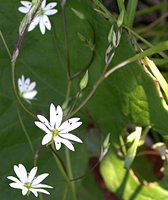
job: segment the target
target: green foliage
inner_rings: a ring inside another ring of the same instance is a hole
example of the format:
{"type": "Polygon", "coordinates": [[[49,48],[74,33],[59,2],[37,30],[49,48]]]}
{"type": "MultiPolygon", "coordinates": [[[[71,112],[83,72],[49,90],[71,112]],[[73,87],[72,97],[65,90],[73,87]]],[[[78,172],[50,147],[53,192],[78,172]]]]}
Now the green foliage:
{"type": "Polygon", "coordinates": [[[136,130],[132,133],[127,136],[127,141],[126,141],[128,146],[127,155],[126,153],[125,162],[125,166],[128,170],[129,169],[136,155],[137,150],[139,143],[141,135],[142,129],[141,127],[136,127],[136,130]]]}
{"type": "MultiPolygon", "coordinates": [[[[168,42],[161,43],[137,55],[132,44],[132,36],[123,28],[121,39],[108,70],[121,63],[126,60],[131,58],[131,63],[112,73],[97,89],[90,101],[85,105],[83,110],[75,115],[81,117],[83,126],[75,132],[79,136],[85,141],[83,145],[75,144],[76,151],[70,154],[72,163],[72,172],[74,178],[83,175],[88,168],[89,155],[98,155],[101,147],[100,141],[102,136],[105,138],[110,131],[111,139],[110,143],[114,146],[119,147],[119,135],[125,136],[125,130],[129,124],[134,124],[145,127],[150,126],[167,139],[168,122],[167,124],[168,113],[164,108],[154,80],[145,72],[141,64],[137,60],[146,56],[159,52],[168,48],[168,42]],[[101,129],[94,128],[95,124],[101,129]]],[[[53,103],[57,105],[62,105],[65,100],[68,81],[66,75],[66,50],[64,44],[64,35],[60,2],[58,2],[58,7],[59,11],[57,15],[51,17],[52,29],[42,36],[37,27],[34,31],[27,33],[22,45],[17,63],[15,72],[16,80],[23,74],[27,77],[31,77],[31,81],[36,81],[38,93],[37,100],[35,100],[29,105],[25,102],[22,103],[35,114],[42,114],[48,117],[49,104],[53,103]]],[[[93,4],[90,0],[69,0],[65,7],[65,11],[67,18],[67,27],[68,35],[71,72],[75,74],[82,70],[89,62],[89,78],[86,72],[84,78],[85,80],[81,87],[87,86],[79,100],[78,106],[85,98],[91,89],[93,84],[100,76],[105,65],[105,55],[108,45],[108,33],[112,25],[116,20],[98,0],[93,0],[93,4]],[[111,21],[102,18],[99,14],[100,13],[111,21]],[[98,13],[93,10],[96,6],[98,13]],[[90,49],[83,43],[86,42],[90,49]]],[[[19,108],[23,122],[33,144],[34,149],[37,150],[44,134],[44,133],[35,127],[34,120],[25,111],[20,108],[12,89],[11,72],[11,68],[10,61],[1,41],[0,42],[0,73],[1,77],[0,82],[0,142],[0,158],[2,162],[0,166],[0,174],[1,178],[0,189],[0,196],[1,200],[20,200],[29,198],[22,197],[20,191],[9,188],[9,182],[6,177],[14,174],[12,167],[15,164],[23,163],[27,166],[28,172],[33,166],[33,157],[32,153],[21,126],[17,113],[17,108],[19,108]]],[[[124,168],[124,161],[114,155],[110,155],[103,159],[101,166],[101,173],[109,190],[114,192],[124,200],[155,200],[153,199],[166,200],[168,197],[168,192],[164,189],[166,184],[158,182],[148,187],[139,184],[130,172],[124,168]]],[[[19,25],[23,15],[18,12],[19,2],[10,0],[2,0],[0,8],[0,28],[6,41],[12,53],[18,37],[19,25]]],[[[51,199],[62,199],[67,186],[54,160],[49,148],[43,147],[39,155],[37,163],[39,167],[39,173],[47,172],[51,175],[46,179],[46,183],[54,187],[50,196],[44,196],[44,200],[51,199]]],[[[75,183],[77,194],[80,200],[104,199],[103,195],[92,176],[89,176],[75,183]]],[[[73,97],[78,91],[83,74],[79,78],[73,81],[70,97],[66,103],[74,100],[73,97]]],[[[135,155],[139,137],[138,139],[134,134],[133,149],[129,149],[127,157],[131,156],[126,165],[128,169],[135,155]]],[[[128,15],[131,27],[135,13],[128,15]]],[[[65,160],[64,149],[58,153],[65,160]]],[[[67,194],[67,199],[72,200],[69,188],[67,194]]],[[[121,3],[121,10],[120,18],[123,18],[123,9],[121,3]]],[[[135,11],[135,5],[131,4],[130,9],[135,11]]],[[[31,200],[36,199],[31,195],[31,200]]]]}
{"type": "MultiPolygon", "coordinates": [[[[134,173],[130,170],[126,170],[124,167],[124,161],[120,158],[113,154],[109,154],[104,160],[101,165],[100,170],[102,175],[109,190],[116,193],[119,198],[126,200],[158,200],[156,199],[162,200],[166,200],[168,197],[168,192],[166,188],[167,188],[165,181],[156,182],[149,184],[144,185],[138,181],[138,180],[134,173]]],[[[145,165],[145,162],[142,164],[145,165]]],[[[138,164],[141,165],[141,163],[138,164]]]]}

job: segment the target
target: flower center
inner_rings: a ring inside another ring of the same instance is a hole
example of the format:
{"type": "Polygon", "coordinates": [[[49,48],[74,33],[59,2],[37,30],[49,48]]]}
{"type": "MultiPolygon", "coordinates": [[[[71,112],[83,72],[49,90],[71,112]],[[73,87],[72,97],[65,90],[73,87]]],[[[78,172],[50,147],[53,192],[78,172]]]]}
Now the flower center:
{"type": "Polygon", "coordinates": [[[31,183],[27,182],[27,184],[26,182],[24,186],[29,190],[31,187],[31,183]]]}
{"type": "Polygon", "coordinates": [[[45,13],[43,9],[41,9],[38,14],[40,16],[44,15],[44,13],[45,13]]]}
{"type": "Polygon", "coordinates": [[[59,131],[56,129],[54,130],[52,130],[53,137],[54,136],[58,136],[59,135],[59,131]]]}

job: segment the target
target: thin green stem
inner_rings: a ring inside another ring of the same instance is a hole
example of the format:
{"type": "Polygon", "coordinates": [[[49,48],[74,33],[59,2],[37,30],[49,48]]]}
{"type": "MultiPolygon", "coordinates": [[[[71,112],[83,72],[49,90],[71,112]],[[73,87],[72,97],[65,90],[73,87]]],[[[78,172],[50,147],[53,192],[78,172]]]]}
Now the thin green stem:
{"type": "Polygon", "coordinates": [[[84,100],[73,112],[69,114],[69,118],[78,112],[88,101],[92,96],[96,90],[97,88],[104,79],[104,76],[101,76],[95,84],[94,84],[92,89],[88,95],[84,100]]]}
{"type": "Polygon", "coordinates": [[[163,42],[146,50],[126,60],[118,64],[112,68],[108,71],[106,73],[104,77],[106,78],[115,71],[127,65],[128,64],[129,64],[140,59],[158,52],[163,51],[167,49],[168,49],[168,41],[164,41],[166,42],[163,42]]]}
{"type": "Polygon", "coordinates": [[[73,103],[72,107],[71,107],[69,112],[68,113],[68,114],[65,118],[65,120],[68,119],[71,114],[71,113],[73,110],[75,106],[76,105],[81,93],[81,91],[79,91],[75,97],[74,103],[73,103]]]}
{"type": "Polygon", "coordinates": [[[69,185],[69,179],[64,169],[60,160],[52,150],[52,152],[58,167],[60,170],[64,178],[69,185]]]}
{"type": "Polygon", "coordinates": [[[17,108],[17,112],[19,120],[19,121],[24,132],[28,142],[31,150],[34,155],[35,150],[34,152],[34,148],[29,135],[25,127],[22,119],[20,113],[18,106],[17,108]]]}
{"type": "Polygon", "coordinates": [[[57,152],[56,151],[54,144],[53,144],[49,146],[51,147],[50,148],[51,150],[59,160],[66,174],[67,174],[67,170],[65,166],[64,162],[57,152]]]}
{"type": "Polygon", "coordinates": [[[67,168],[68,175],[70,179],[73,178],[72,170],[70,156],[69,149],[65,147],[65,154],[66,158],[67,168]]]}
{"type": "Polygon", "coordinates": [[[108,12],[108,9],[98,0],[92,0],[93,2],[93,3],[101,10],[96,10],[99,12],[100,11],[101,15],[102,14],[107,18],[112,21],[116,21],[116,17],[111,14],[109,10],[108,12]]]}
{"type": "Polygon", "coordinates": [[[31,20],[30,18],[30,23],[26,24],[22,33],[19,37],[17,43],[16,43],[14,51],[12,56],[11,57],[12,74],[12,83],[14,92],[17,99],[22,108],[29,114],[33,117],[36,118],[37,118],[35,114],[34,114],[25,107],[23,103],[22,103],[20,99],[16,88],[15,77],[15,66],[20,49],[24,38],[26,34],[30,24],[34,18],[36,14],[38,11],[39,7],[40,7],[43,0],[39,0],[41,1],[39,2],[37,7],[36,10],[32,16],[31,20]]]}
{"type": "Polygon", "coordinates": [[[100,159],[99,159],[92,168],[87,170],[84,174],[78,177],[72,179],[69,181],[74,182],[79,181],[84,178],[92,172],[99,164],[101,162],[100,159]]]}
{"type": "Polygon", "coordinates": [[[68,189],[68,188],[66,183],[65,188],[63,194],[62,200],[66,200],[68,189]]]}
{"type": "Polygon", "coordinates": [[[117,0],[118,7],[120,12],[124,9],[125,10],[124,0],[117,0]]]}
{"type": "MultiPolygon", "coordinates": [[[[88,70],[92,63],[94,59],[95,55],[95,51],[94,47],[91,48],[90,46],[91,51],[91,55],[89,60],[87,64],[84,66],[82,70],[71,76],[71,80],[73,80],[77,78],[88,70]]],[[[88,19],[86,19],[86,21],[90,27],[92,31],[93,35],[92,45],[93,44],[94,46],[95,40],[95,33],[93,25],[92,25],[88,19]]]]}
{"type": "Polygon", "coordinates": [[[124,11],[124,24],[127,25],[128,25],[128,14],[125,7],[124,0],[117,0],[117,2],[120,13],[123,11],[124,11]]]}
{"type": "Polygon", "coordinates": [[[66,100],[67,102],[70,96],[70,94],[72,82],[71,80],[68,80],[68,83],[66,95],[66,100]]]}
{"type": "MultiPolygon", "coordinates": [[[[93,48],[92,53],[92,54],[89,60],[89,61],[84,68],[80,71],[73,75],[71,75],[70,57],[69,48],[68,36],[67,25],[67,24],[65,12],[65,8],[66,0],[65,3],[62,4],[62,17],[64,30],[64,34],[65,44],[66,52],[67,68],[67,73],[68,79],[72,81],[73,80],[75,79],[85,72],[90,66],[93,61],[95,55],[94,50],[93,48]]],[[[90,26],[92,30],[94,38],[95,40],[95,35],[94,30],[91,24],[88,20],[86,20],[90,26]]]]}
{"type": "Polygon", "coordinates": [[[92,49],[92,54],[90,58],[90,59],[85,67],[80,71],[73,75],[72,74],[71,80],[73,80],[80,76],[81,75],[87,71],[85,70],[89,70],[88,69],[92,63],[94,59],[95,55],[95,51],[93,50],[92,49]]]}
{"type": "Polygon", "coordinates": [[[129,0],[127,8],[128,18],[128,26],[131,27],[133,26],[133,23],[135,18],[135,14],[138,2],[138,0],[129,0]]]}
{"type": "Polygon", "coordinates": [[[142,133],[141,140],[144,141],[145,141],[145,137],[146,137],[148,133],[151,128],[151,126],[147,126],[147,128],[146,126],[142,133]]]}
{"type": "Polygon", "coordinates": [[[121,146],[120,146],[122,151],[124,155],[127,155],[127,152],[125,143],[123,138],[121,134],[119,137],[119,139],[121,146]]]}
{"type": "Polygon", "coordinates": [[[62,17],[64,32],[65,46],[66,50],[66,54],[67,68],[67,76],[70,81],[71,79],[71,74],[70,61],[69,46],[68,38],[67,25],[66,17],[65,12],[65,4],[67,3],[61,4],[62,6],[62,17]]]}
{"type": "Polygon", "coordinates": [[[60,170],[63,176],[70,188],[72,192],[73,198],[73,200],[77,200],[75,191],[73,187],[73,185],[69,179],[69,178],[60,160],[56,153],[54,153],[55,151],[55,147],[53,143],[51,148],[53,149],[52,152],[58,167],[60,170]]]}
{"type": "Polygon", "coordinates": [[[136,16],[147,14],[151,12],[153,12],[157,10],[159,10],[167,7],[168,5],[168,3],[160,3],[160,4],[153,6],[151,6],[147,8],[139,10],[136,12],[136,16]]]}
{"type": "Polygon", "coordinates": [[[34,166],[36,167],[37,166],[37,162],[39,155],[40,152],[43,147],[43,145],[41,143],[38,148],[34,154],[34,166]]]}
{"type": "Polygon", "coordinates": [[[78,112],[89,100],[92,96],[96,90],[97,88],[105,78],[105,74],[107,69],[110,64],[110,62],[107,64],[106,64],[99,78],[94,84],[92,88],[92,89],[88,95],[80,105],[72,112],[68,114],[68,118],[69,118],[78,112]]]}
{"type": "Polygon", "coordinates": [[[147,57],[144,58],[145,63],[149,68],[152,73],[157,80],[159,82],[160,86],[164,92],[167,99],[168,101],[168,86],[167,82],[161,73],[158,69],[154,62],[147,57]]]}
{"type": "Polygon", "coordinates": [[[12,56],[8,46],[3,35],[1,29],[0,32],[0,36],[4,45],[10,59],[11,59],[12,56]]]}
{"type": "MultiPolygon", "coordinates": [[[[155,46],[142,37],[132,29],[124,25],[122,26],[127,30],[138,39],[139,39],[145,44],[149,47],[151,47],[155,46]]],[[[168,59],[168,56],[163,52],[158,52],[158,54],[162,56],[164,58],[168,59]]]]}
{"type": "MultiPolygon", "coordinates": [[[[68,173],[69,179],[73,179],[73,175],[72,171],[71,162],[69,149],[66,147],[65,148],[65,154],[67,167],[67,171],[68,173]]],[[[74,182],[72,182],[72,186],[74,195],[76,196],[76,193],[75,186],[74,182]]],[[[76,199],[78,198],[76,197],[75,197],[76,199]]]]}

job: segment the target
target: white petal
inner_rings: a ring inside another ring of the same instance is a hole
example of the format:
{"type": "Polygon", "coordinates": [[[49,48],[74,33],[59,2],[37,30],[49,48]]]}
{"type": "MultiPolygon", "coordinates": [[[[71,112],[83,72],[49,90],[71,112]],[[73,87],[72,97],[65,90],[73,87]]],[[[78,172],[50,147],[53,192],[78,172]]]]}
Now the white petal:
{"type": "Polygon", "coordinates": [[[22,180],[27,181],[28,176],[27,173],[26,168],[21,164],[17,165],[19,166],[20,172],[22,175],[22,180]]]}
{"type": "Polygon", "coordinates": [[[30,191],[37,197],[38,197],[38,193],[37,193],[36,189],[34,189],[30,188],[30,191]]]}
{"type": "Polygon", "coordinates": [[[43,189],[34,189],[34,191],[44,193],[49,195],[51,194],[47,191],[43,189]]]}
{"type": "Polygon", "coordinates": [[[43,17],[44,16],[40,17],[39,26],[40,26],[40,30],[42,34],[45,34],[45,26],[43,22],[43,17]]]}
{"type": "Polygon", "coordinates": [[[60,134],[61,137],[66,139],[71,140],[76,142],[83,143],[81,139],[74,135],[69,133],[64,133],[66,134],[60,134]]]}
{"type": "Polygon", "coordinates": [[[53,188],[53,187],[45,184],[41,184],[35,185],[32,184],[32,187],[35,188],[53,188]]]}
{"type": "Polygon", "coordinates": [[[30,78],[28,78],[25,80],[25,84],[26,90],[29,86],[30,82],[30,78]]]}
{"type": "Polygon", "coordinates": [[[32,182],[35,177],[35,176],[37,172],[37,167],[34,167],[30,172],[28,176],[28,182],[32,182]]]}
{"type": "Polygon", "coordinates": [[[37,121],[36,120],[35,125],[48,134],[52,133],[50,131],[43,123],[37,121]]]}
{"type": "Polygon", "coordinates": [[[28,190],[25,186],[22,190],[22,195],[25,196],[27,194],[28,190]]]}
{"type": "Polygon", "coordinates": [[[19,184],[22,184],[17,178],[12,176],[8,176],[7,179],[11,180],[19,184]]]}
{"type": "Polygon", "coordinates": [[[48,16],[56,14],[58,11],[57,9],[53,9],[45,11],[45,15],[49,15],[48,16]]]}
{"type": "Polygon", "coordinates": [[[22,75],[21,79],[22,83],[26,82],[24,80],[24,78],[25,80],[24,75],[22,75]]]}
{"type": "Polygon", "coordinates": [[[37,91],[35,89],[34,91],[28,92],[23,93],[23,97],[26,99],[32,100],[30,99],[32,99],[37,95],[37,91]]]}
{"type": "Polygon", "coordinates": [[[20,180],[23,184],[24,183],[27,181],[27,173],[25,167],[21,164],[19,164],[19,167],[15,165],[14,166],[14,170],[17,176],[20,180]]]}
{"type": "Polygon", "coordinates": [[[41,5],[42,8],[45,8],[46,2],[46,0],[43,0],[42,4],[41,5]]]}
{"type": "Polygon", "coordinates": [[[57,4],[56,2],[52,2],[48,4],[47,4],[44,10],[47,11],[45,10],[49,10],[55,7],[57,4]]]}
{"type": "Polygon", "coordinates": [[[21,79],[19,77],[18,82],[18,87],[20,92],[23,92],[23,84],[21,79]]]}
{"type": "Polygon", "coordinates": [[[52,134],[50,133],[51,134],[47,134],[43,137],[42,141],[42,145],[46,145],[48,143],[52,140],[52,134]]]}
{"type": "Polygon", "coordinates": [[[69,121],[71,120],[68,120],[62,124],[60,128],[59,126],[59,129],[60,133],[67,133],[79,127],[82,123],[83,122],[76,122],[74,123],[69,121]]]}
{"type": "Polygon", "coordinates": [[[56,136],[55,135],[54,139],[56,150],[59,150],[61,147],[60,137],[56,136]]]}
{"type": "Polygon", "coordinates": [[[35,87],[36,86],[36,82],[33,82],[29,85],[28,90],[28,91],[32,91],[35,87]]]}
{"type": "Polygon", "coordinates": [[[62,121],[63,116],[63,112],[61,107],[58,105],[56,111],[55,117],[56,121],[56,129],[58,129],[62,121]]]}
{"type": "Polygon", "coordinates": [[[81,119],[79,118],[72,118],[67,120],[63,123],[62,124],[59,128],[59,131],[61,131],[68,127],[69,127],[70,124],[73,124],[79,121],[81,119]]]}
{"type": "Polygon", "coordinates": [[[23,189],[23,185],[21,184],[15,183],[11,183],[9,184],[11,188],[12,187],[18,189],[23,189]]]}
{"type": "Polygon", "coordinates": [[[44,15],[43,18],[43,23],[49,31],[50,29],[51,31],[51,24],[49,19],[47,15],[44,15]]]}
{"type": "Polygon", "coordinates": [[[49,123],[47,119],[43,116],[41,115],[37,115],[38,119],[45,125],[50,129],[51,128],[49,123]]]}
{"type": "Polygon", "coordinates": [[[31,31],[38,25],[40,17],[35,17],[29,26],[28,31],[30,32],[31,31]]]}
{"type": "Polygon", "coordinates": [[[56,121],[56,110],[54,104],[51,104],[50,107],[50,123],[52,128],[55,129],[56,121]]]}
{"type": "Polygon", "coordinates": [[[32,184],[35,185],[36,185],[43,181],[49,174],[47,173],[45,173],[40,175],[36,178],[35,178],[32,184]]]}
{"type": "Polygon", "coordinates": [[[32,3],[28,1],[21,1],[21,4],[28,8],[30,8],[32,5],[32,3]]]}
{"type": "Polygon", "coordinates": [[[20,12],[25,14],[29,12],[30,9],[26,7],[19,7],[18,9],[20,12]]]}
{"type": "Polygon", "coordinates": [[[32,22],[29,26],[28,28],[28,32],[32,31],[37,25],[36,24],[32,22]]]}
{"type": "Polygon", "coordinates": [[[69,121],[73,123],[77,122],[81,119],[79,118],[70,118],[69,121]]]}
{"type": "Polygon", "coordinates": [[[75,150],[71,142],[65,139],[61,138],[60,139],[61,143],[62,143],[66,146],[72,151],[76,151],[75,150]]]}
{"type": "Polygon", "coordinates": [[[28,77],[23,84],[24,88],[23,86],[23,91],[26,91],[29,86],[30,82],[30,79],[28,77]]]}

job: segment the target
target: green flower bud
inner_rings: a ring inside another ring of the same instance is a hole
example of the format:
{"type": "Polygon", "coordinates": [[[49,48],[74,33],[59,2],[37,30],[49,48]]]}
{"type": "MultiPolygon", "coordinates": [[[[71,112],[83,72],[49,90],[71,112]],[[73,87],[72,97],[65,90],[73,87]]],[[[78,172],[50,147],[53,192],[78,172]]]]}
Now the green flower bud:
{"type": "Polygon", "coordinates": [[[109,132],[103,143],[103,147],[104,149],[109,147],[110,141],[109,143],[110,139],[110,135],[111,135],[109,132]]]}
{"type": "Polygon", "coordinates": [[[113,34],[113,24],[110,30],[108,36],[108,40],[110,44],[112,42],[113,34]]]}
{"type": "Polygon", "coordinates": [[[77,10],[73,8],[71,8],[71,9],[77,17],[78,17],[83,20],[84,18],[85,20],[85,18],[84,14],[77,10]]]}
{"type": "Polygon", "coordinates": [[[117,24],[119,28],[123,23],[124,15],[124,10],[123,8],[117,20],[117,24]]]}
{"type": "Polygon", "coordinates": [[[86,89],[86,87],[88,83],[88,69],[80,82],[80,88],[82,91],[85,87],[86,89]]]}

